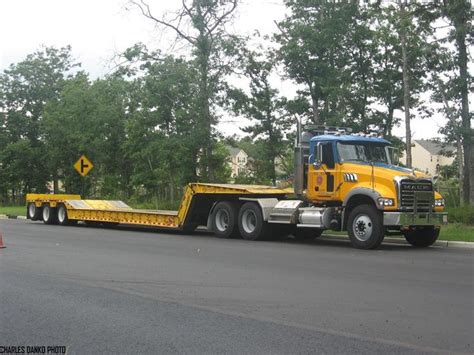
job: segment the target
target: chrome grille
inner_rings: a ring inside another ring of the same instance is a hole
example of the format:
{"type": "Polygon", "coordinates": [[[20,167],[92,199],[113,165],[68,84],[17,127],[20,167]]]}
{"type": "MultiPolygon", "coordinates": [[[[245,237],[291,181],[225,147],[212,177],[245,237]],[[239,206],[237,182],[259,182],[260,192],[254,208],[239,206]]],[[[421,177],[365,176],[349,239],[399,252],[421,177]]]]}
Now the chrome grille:
{"type": "Polygon", "coordinates": [[[429,180],[412,180],[406,179],[400,181],[400,188],[399,192],[400,196],[400,205],[402,209],[421,211],[428,211],[433,208],[434,198],[432,182],[429,180]]]}

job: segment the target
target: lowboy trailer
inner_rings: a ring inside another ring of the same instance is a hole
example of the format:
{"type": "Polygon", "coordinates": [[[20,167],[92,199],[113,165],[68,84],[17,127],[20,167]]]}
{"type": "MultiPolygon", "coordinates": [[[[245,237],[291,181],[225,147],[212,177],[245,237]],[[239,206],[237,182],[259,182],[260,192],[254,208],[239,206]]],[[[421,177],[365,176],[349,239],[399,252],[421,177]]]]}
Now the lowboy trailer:
{"type": "Polygon", "coordinates": [[[191,183],[186,187],[178,211],[134,209],[123,202],[118,200],[95,200],[81,199],[81,195],[65,194],[27,194],[27,218],[34,221],[41,220],[47,224],[70,225],[80,221],[96,225],[113,225],[118,223],[192,231],[200,225],[210,225],[210,229],[215,228],[218,235],[225,238],[230,231],[229,226],[235,219],[234,212],[236,206],[243,201],[263,201],[267,200],[276,201],[283,198],[293,190],[289,189],[282,189],[266,186],[251,185],[217,184],[191,183]]]}

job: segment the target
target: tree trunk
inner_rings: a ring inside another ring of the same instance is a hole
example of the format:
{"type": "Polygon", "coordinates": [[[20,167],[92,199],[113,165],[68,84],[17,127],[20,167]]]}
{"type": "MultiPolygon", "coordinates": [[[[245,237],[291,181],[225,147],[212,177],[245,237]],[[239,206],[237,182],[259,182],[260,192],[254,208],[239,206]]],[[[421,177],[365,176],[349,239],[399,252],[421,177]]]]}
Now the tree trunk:
{"type": "Polygon", "coordinates": [[[53,178],[53,190],[54,194],[58,194],[59,192],[59,182],[57,174],[55,174],[53,178]]]}
{"type": "Polygon", "coordinates": [[[463,156],[462,143],[462,139],[460,135],[457,138],[457,152],[458,168],[459,188],[459,195],[461,204],[462,204],[462,200],[464,195],[463,188],[464,171],[463,156]]]}
{"type": "Polygon", "coordinates": [[[310,82],[308,82],[309,89],[311,98],[312,112],[313,120],[314,124],[319,125],[323,123],[321,121],[320,123],[319,106],[319,100],[314,83],[310,82]]]}
{"type": "MultiPolygon", "coordinates": [[[[461,112],[464,159],[464,170],[463,189],[462,187],[463,195],[462,199],[465,204],[469,204],[470,196],[472,193],[471,188],[473,177],[470,173],[471,169],[470,167],[471,163],[471,134],[472,136],[470,121],[468,90],[467,53],[465,40],[466,38],[465,28],[467,23],[455,21],[456,37],[456,42],[458,49],[458,62],[460,73],[461,112]]],[[[471,203],[474,203],[474,202],[471,198],[471,203]]]]}
{"type": "Polygon", "coordinates": [[[210,46],[209,39],[205,37],[202,33],[198,41],[198,59],[200,75],[199,92],[201,114],[199,131],[201,132],[202,148],[204,159],[204,164],[203,168],[204,178],[205,181],[214,181],[214,168],[212,162],[212,155],[213,151],[211,131],[212,127],[210,108],[209,71],[209,66],[210,46]]]}
{"type": "Polygon", "coordinates": [[[402,51],[403,71],[404,107],[405,119],[406,141],[406,164],[408,168],[412,168],[411,138],[410,111],[410,90],[409,81],[408,64],[407,51],[406,24],[408,19],[404,18],[408,15],[405,10],[406,0],[404,2],[400,1],[400,15],[401,19],[400,24],[401,25],[400,32],[401,45],[402,51]]]}
{"type": "Polygon", "coordinates": [[[385,130],[384,135],[391,138],[392,134],[393,120],[394,110],[393,106],[390,104],[388,108],[388,114],[387,116],[385,130]]]}
{"type": "Polygon", "coordinates": [[[471,206],[474,206],[474,158],[474,145],[472,145],[472,141],[474,138],[474,131],[471,131],[471,151],[469,155],[470,155],[470,173],[469,175],[471,180],[470,183],[470,202],[471,206]]]}

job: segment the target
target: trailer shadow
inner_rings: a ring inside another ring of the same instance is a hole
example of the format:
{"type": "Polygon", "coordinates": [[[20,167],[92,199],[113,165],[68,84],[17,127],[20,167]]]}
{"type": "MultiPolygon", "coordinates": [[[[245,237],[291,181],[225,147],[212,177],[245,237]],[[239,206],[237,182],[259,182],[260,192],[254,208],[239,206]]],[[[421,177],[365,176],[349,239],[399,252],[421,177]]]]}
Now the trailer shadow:
{"type": "MultiPolygon", "coordinates": [[[[287,237],[279,238],[274,238],[262,241],[246,241],[240,238],[220,239],[229,242],[246,242],[250,244],[257,243],[272,243],[294,245],[303,245],[309,247],[330,247],[347,248],[353,250],[359,250],[353,248],[348,238],[342,237],[334,238],[323,236],[314,240],[304,241],[294,239],[291,235],[287,237]]],[[[169,235],[174,235],[182,237],[204,238],[208,239],[212,238],[216,238],[213,233],[203,228],[199,228],[191,233],[180,230],[174,229],[141,226],[127,225],[123,224],[112,226],[96,226],[81,224],[77,224],[76,228],[114,229],[115,230],[148,233],[165,233],[169,235]]],[[[426,251],[428,249],[422,249],[414,248],[401,240],[398,244],[384,242],[377,250],[397,250],[412,251],[414,252],[422,250],[426,251]]],[[[428,248],[432,250],[440,248],[428,248]]],[[[365,252],[364,250],[360,250],[361,252],[365,252]]]]}

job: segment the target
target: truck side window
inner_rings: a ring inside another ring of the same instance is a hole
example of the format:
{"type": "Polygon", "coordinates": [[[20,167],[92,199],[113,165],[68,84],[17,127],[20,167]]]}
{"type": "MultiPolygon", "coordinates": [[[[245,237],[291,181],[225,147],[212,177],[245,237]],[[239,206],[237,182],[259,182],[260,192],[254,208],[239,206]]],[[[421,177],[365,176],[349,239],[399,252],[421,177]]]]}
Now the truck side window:
{"type": "Polygon", "coordinates": [[[322,163],[326,165],[328,168],[332,169],[336,166],[335,165],[333,150],[332,143],[324,143],[322,146],[322,163]]]}

